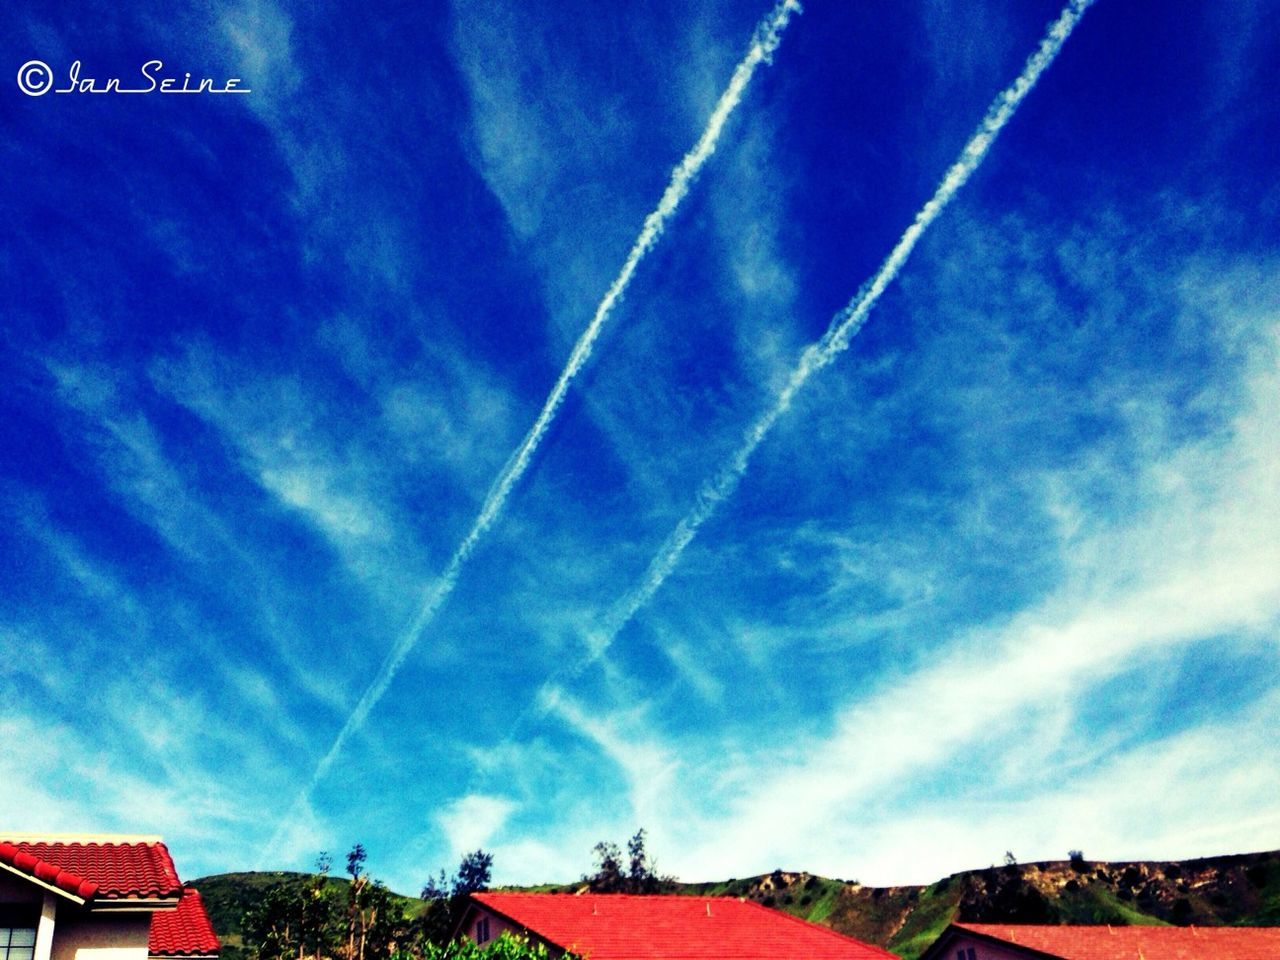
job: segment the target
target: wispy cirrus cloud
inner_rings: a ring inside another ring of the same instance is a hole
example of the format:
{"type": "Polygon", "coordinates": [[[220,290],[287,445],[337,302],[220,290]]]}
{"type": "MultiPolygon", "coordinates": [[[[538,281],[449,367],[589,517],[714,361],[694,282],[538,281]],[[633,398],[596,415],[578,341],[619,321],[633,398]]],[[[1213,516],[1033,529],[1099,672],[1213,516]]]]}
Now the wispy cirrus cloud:
{"type": "Polygon", "coordinates": [[[647,605],[678,565],[686,549],[722,502],[734,494],[754,455],[813,375],[833,363],[860,331],[880,297],[902,269],[920,239],[981,164],[993,142],[1065,44],[1089,5],[1089,0],[1071,0],[1050,27],[1016,79],[997,96],[956,161],[949,168],[932,197],[926,201],[878,269],[843,310],[837,312],[821,339],[805,348],[776,395],[745,431],[742,439],[723,465],[699,487],[693,505],[658,549],[638,582],[600,616],[600,623],[584,639],[586,658],[565,671],[571,678],[602,657],[622,629],[647,605]]]}
{"type": "MultiPolygon", "coordinates": [[[[961,809],[1008,814],[1021,856],[1062,854],[1055,845],[1117,843],[1125,817],[1142,805],[1135,794],[1141,758],[1181,755],[1185,745],[1210,742],[1169,731],[1163,717],[1179,709],[1173,682],[1184,673],[1254,670],[1280,615],[1280,529],[1274,504],[1280,478],[1266,426],[1277,415],[1276,301],[1261,281],[1268,266],[1245,255],[1229,255],[1200,240],[1192,249],[1157,251],[1162,216],[1178,219],[1189,213],[1176,203],[1125,227],[1110,212],[1067,239],[1012,223],[1003,241],[962,213],[900,304],[928,329],[911,360],[891,362],[894,391],[866,393],[884,373],[868,358],[854,377],[820,382],[810,409],[866,403],[889,432],[841,430],[842,423],[818,416],[824,446],[816,452],[791,430],[778,437],[787,455],[764,465],[771,472],[804,471],[821,460],[875,464],[876,450],[915,442],[909,432],[894,438],[895,425],[923,418],[945,436],[960,495],[937,504],[908,489],[887,516],[848,515],[848,532],[829,522],[738,532],[694,565],[695,603],[679,588],[630,636],[611,667],[631,674],[612,688],[585,680],[574,717],[555,717],[578,732],[574,719],[617,711],[639,691],[649,719],[630,733],[683,760],[674,793],[704,796],[713,814],[691,801],[670,819],[697,822],[696,834],[717,839],[694,846],[678,866],[684,876],[766,869],[797,860],[842,875],[851,860],[870,864],[862,879],[878,883],[918,876],[890,869],[893,847],[858,839],[866,823],[846,813],[883,802],[886,824],[921,810],[945,819],[930,798],[966,789],[963,770],[1047,766],[1018,805],[1005,795],[956,799],[961,809]],[[725,714],[764,716],[780,726],[781,736],[739,733],[715,709],[701,713],[724,739],[709,753],[684,702],[698,682],[686,672],[640,680],[640,659],[673,632],[681,653],[720,683],[734,683],[735,701],[725,714]],[[805,587],[792,604],[725,622],[715,598],[720,577],[739,595],[744,583],[768,582],[760,563],[790,569],[805,587]],[[1091,833],[1077,817],[1055,825],[1036,803],[1061,814],[1064,778],[1105,790],[1115,818],[1091,833]],[[841,673],[830,720],[813,722],[813,689],[801,709],[797,684],[812,660],[819,674],[857,661],[864,675],[841,673]],[[982,586],[986,564],[1026,556],[1025,581],[989,608],[965,596],[982,586]],[[1121,361],[1093,365],[1102,344],[1134,336],[1152,346],[1121,361]],[[1048,263],[1074,269],[1080,293],[1035,282],[1048,263]],[[824,823],[823,838],[847,837],[849,846],[814,847],[798,823],[824,823]],[[1135,696],[1126,718],[1097,710],[1123,686],[1135,696]],[[766,851],[747,868],[738,854],[750,837],[772,837],[766,851]],[[891,600],[882,617],[868,607],[868,586],[891,600]],[[1063,328],[1076,296],[1095,306],[1063,328]],[[774,670],[780,656],[792,663],[792,679],[774,670]]],[[[1245,748],[1212,762],[1189,746],[1186,762],[1160,763],[1169,783],[1168,821],[1156,820],[1144,835],[1155,844],[1163,822],[1187,823],[1196,799],[1215,804],[1195,785],[1212,769],[1234,769],[1240,797],[1228,807],[1245,811],[1275,774],[1245,748]]],[[[1275,704],[1263,685],[1237,716],[1220,721],[1249,744],[1275,704]]],[[[1238,834],[1205,824],[1197,854],[1251,833],[1271,813],[1243,816],[1238,834]]],[[[929,871],[963,869],[981,833],[951,860],[920,859],[929,871]]]]}
{"type": "Polygon", "coordinates": [[[700,170],[714,152],[725,123],[740,102],[757,68],[770,60],[792,15],[800,10],[796,0],[780,0],[761,21],[696,143],[676,166],[656,206],[646,218],[615,279],[610,283],[532,424],[489,489],[472,524],[441,572],[421,593],[417,610],[382,662],[372,682],[365,688],[328,751],[318,761],[314,774],[296,801],[300,804],[329,772],[348,740],[362,728],[371,710],[376,706],[456,586],[463,569],[503,511],[508,498],[532,463],[532,458],[546,436],[570,386],[589,359],[603,326],[627,289],[641,261],[655,247],[700,170]]]}
{"type": "Polygon", "coordinates": [[[876,303],[877,318],[773,423],[745,475],[602,657],[570,679],[610,603],[633,585],[704,479],[741,450],[744,426],[786,391],[798,354],[894,244],[975,120],[1062,3],[815,4],[789,26],[772,70],[759,70],[658,246],[645,254],[545,434],[506,466],[651,209],[720,97],[766,4],[671,1],[574,9],[540,0],[426,8],[376,3],[365,17],[281,0],[221,0],[162,13],[122,1],[87,35],[74,17],[3,7],[0,23],[33,56],[128,75],[140,43],[177,70],[246,77],[252,97],[25,97],[6,120],[4,202],[11,228],[0,267],[0,637],[7,816],[42,810],[32,828],[164,830],[187,875],[243,868],[261,854],[286,804],[342,728],[330,775],[287,818],[263,867],[308,867],[317,851],[365,842],[374,873],[409,892],[462,852],[483,844],[502,880],[567,880],[589,869],[592,844],[646,828],[662,867],[690,878],[794,867],[865,880],[919,879],[1016,855],[1164,856],[1262,845],[1274,826],[1274,468],[1265,433],[1276,389],[1273,134],[1269,0],[1168,14],[1155,3],[1097,4],[976,174],[876,303]],[[429,635],[401,660],[405,623],[494,490],[512,492],[429,635]],[[548,711],[511,720],[542,691],[548,711]]]}
{"type": "Polygon", "coordinates": [[[1115,860],[1144,859],[1152,849],[1171,859],[1213,855],[1222,850],[1250,850],[1280,821],[1280,815],[1270,803],[1280,774],[1264,745],[1279,708],[1273,695],[1248,704],[1201,727],[1154,738],[1134,747],[1109,751],[1098,763],[1077,768],[1038,756],[1025,777],[1004,779],[995,790],[978,786],[927,798],[914,798],[910,805],[869,804],[856,830],[850,824],[841,838],[847,861],[858,863],[858,877],[866,882],[919,881],[997,861],[1008,850],[1022,860],[1063,859],[1071,848],[1115,860]],[[1239,744],[1239,750],[1223,751],[1226,740],[1239,744]],[[974,825],[970,831],[956,830],[958,821],[974,825]],[[1218,812],[1210,821],[1202,815],[1207,807],[1218,812]]]}
{"type": "MultiPolygon", "coordinates": [[[[843,812],[894,794],[909,783],[925,783],[981,750],[1015,749],[1028,730],[1048,732],[1050,744],[1087,742],[1089,704],[1111,679],[1189,658],[1248,656],[1280,620],[1280,513],[1273,506],[1280,481],[1280,458],[1265,434],[1277,414],[1277,346],[1273,319],[1270,334],[1255,343],[1241,371],[1248,397],[1225,432],[1173,448],[1145,465],[1138,479],[1143,509],[1062,542],[1066,572],[1061,584],[1042,600],[1006,620],[962,631],[915,671],[882,680],[874,691],[837,712],[831,732],[801,749],[797,758],[745,787],[719,827],[705,827],[717,837],[690,854],[688,864],[726,869],[748,836],[770,835],[772,850],[754,865],[763,870],[770,856],[797,856],[821,864],[823,852],[809,847],[803,823],[846,823],[843,812]],[[1233,649],[1221,637],[1242,637],[1233,649]]],[[[1241,778],[1236,792],[1252,804],[1276,771],[1252,760],[1247,746],[1230,762],[1217,755],[1210,764],[1199,748],[1222,739],[1194,734],[1168,747],[1173,758],[1186,746],[1193,755],[1164,769],[1179,804],[1201,795],[1187,769],[1226,764],[1241,778]]],[[[1139,802],[1130,791],[1142,778],[1112,776],[1106,764],[1085,764],[1084,769],[1101,770],[1092,781],[1119,811],[1139,802]]],[[[1274,689],[1248,708],[1241,729],[1246,741],[1274,713],[1274,689]]],[[[1084,842],[1116,843],[1122,831],[1109,825],[1084,842]]],[[[1136,769],[1145,749],[1133,746],[1125,763],[1136,769]]],[[[1072,828],[1088,835],[1087,818],[1072,818],[1072,828]]],[[[1029,813],[1030,802],[1021,809],[1034,824],[1051,821],[1029,813]]],[[[1138,740],[1151,737],[1148,714],[1138,740]]],[[[908,879],[898,870],[875,880],[908,879]]],[[[875,861],[887,870],[886,852],[875,861]]],[[[949,868],[964,867],[963,854],[949,868]]]]}
{"type": "Polygon", "coordinates": [[[329,431],[322,421],[325,398],[307,390],[301,383],[272,371],[240,366],[206,344],[195,342],[173,357],[156,358],[150,365],[151,380],[163,394],[207,423],[228,445],[244,474],[269,494],[285,510],[298,514],[328,543],[356,579],[376,589],[385,587],[379,581],[395,572],[388,558],[393,546],[394,481],[352,430],[329,431]]]}
{"type": "Polygon", "coordinates": [[[190,481],[183,477],[162,448],[161,438],[146,415],[138,410],[132,397],[122,397],[117,374],[104,367],[49,360],[46,366],[56,382],[59,398],[83,418],[84,428],[72,430],[74,443],[85,443],[123,507],[140,522],[149,526],[174,549],[196,560],[205,559],[207,542],[226,542],[227,536],[216,516],[202,507],[192,494],[190,481]]]}

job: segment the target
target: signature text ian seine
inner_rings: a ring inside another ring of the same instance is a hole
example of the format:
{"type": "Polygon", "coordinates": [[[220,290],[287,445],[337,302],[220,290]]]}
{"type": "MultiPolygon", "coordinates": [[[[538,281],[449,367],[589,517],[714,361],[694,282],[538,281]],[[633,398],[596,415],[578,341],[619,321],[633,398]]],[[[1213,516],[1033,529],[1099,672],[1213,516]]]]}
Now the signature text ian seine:
{"type": "Polygon", "coordinates": [[[147,94],[156,92],[166,94],[244,94],[252,92],[239,77],[230,77],[220,81],[210,77],[194,77],[189,72],[179,75],[165,75],[163,61],[154,58],[141,65],[138,77],[86,77],[81,60],[74,61],[67,70],[65,86],[53,87],[57,81],[51,68],[42,61],[28,61],[20,70],[17,78],[20,89],[29,96],[40,96],[51,91],[60,94],[147,94]]]}

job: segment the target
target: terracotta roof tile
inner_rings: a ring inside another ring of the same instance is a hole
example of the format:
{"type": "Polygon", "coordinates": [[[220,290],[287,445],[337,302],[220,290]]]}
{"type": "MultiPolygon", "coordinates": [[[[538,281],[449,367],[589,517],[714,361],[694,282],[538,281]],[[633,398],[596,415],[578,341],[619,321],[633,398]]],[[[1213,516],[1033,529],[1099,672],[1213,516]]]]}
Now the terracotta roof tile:
{"type": "Polygon", "coordinates": [[[18,870],[83,898],[116,899],[160,899],[176,897],[183,889],[167,849],[161,842],[79,842],[19,840],[15,842],[0,842],[0,860],[18,870]]]}
{"type": "Polygon", "coordinates": [[[475,893],[472,900],[507,918],[553,944],[596,960],[821,960],[897,960],[889,952],[748,901],[724,897],[475,893]]]}
{"type": "Polygon", "coordinates": [[[954,924],[952,929],[965,930],[1069,960],[1219,960],[1268,960],[1280,956],[1280,927],[1247,927],[1065,926],[990,924],[954,924]]]}
{"type": "Polygon", "coordinates": [[[99,890],[96,883],[34,855],[9,842],[0,842],[0,862],[83,899],[91,898],[99,890]]]}
{"type": "Polygon", "coordinates": [[[152,915],[149,942],[149,954],[153,957],[188,957],[217,955],[220,949],[220,943],[212,927],[199,894],[194,888],[185,888],[176,909],[158,911],[152,915]]]}

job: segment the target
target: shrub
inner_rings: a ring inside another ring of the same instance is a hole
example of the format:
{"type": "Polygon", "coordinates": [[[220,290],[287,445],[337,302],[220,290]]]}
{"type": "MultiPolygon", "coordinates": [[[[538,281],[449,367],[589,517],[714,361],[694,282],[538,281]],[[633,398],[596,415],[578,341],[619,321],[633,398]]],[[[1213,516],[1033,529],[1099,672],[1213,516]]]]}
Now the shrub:
{"type": "MultiPolygon", "coordinates": [[[[445,944],[426,944],[421,956],[422,960],[553,960],[545,944],[531,941],[525,937],[504,933],[492,941],[482,946],[467,938],[452,941],[445,944]]],[[[393,960],[416,960],[411,954],[396,954],[393,960]]],[[[559,960],[579,960],[572,954],[566,954],[559,960]]]]}

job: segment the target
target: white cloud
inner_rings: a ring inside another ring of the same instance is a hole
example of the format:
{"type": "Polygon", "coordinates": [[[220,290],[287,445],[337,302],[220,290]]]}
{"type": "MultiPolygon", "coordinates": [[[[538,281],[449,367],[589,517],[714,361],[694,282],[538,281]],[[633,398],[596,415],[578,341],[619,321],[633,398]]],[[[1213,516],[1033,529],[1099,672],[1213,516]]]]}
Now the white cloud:
{"type": "Polygon", "coordinates": [[[645,707],[637,706],[624,713],[605,715],[583,707],[559,688],[550,687],[544,693],[542,706],[567,724],[579,735],[593,743],[626,774],[631,817],[638,823],[668,823],[671,791],[680,763],[666,746],[642,732],[645,707]]]}
{"type": "Polygon", "coordinates": [[[303,77],[294,57],[292,37],[293,25],[291,18],[279,5],[269,0],[239,0],[221,7],[218,26],[239,59],[239,75],[254,92],[248,99],[248,106],[263,115],[269,122],[280,123],[287,101],[301,88],[303,77]]]}
{"type": "MultiPolygon", "coordinates": [[[[796,563],[809,563],[818,543],[834,599],[849,585],[890,574],[889,594],[905,616],[894,632],[918,637],[921,648],[900,656],[872,654],[867,676],[851,676],[860,689],[828,721],[780,716],[792,745],[737,743],[729,730],[720,744],[691,730],[665,741],[655,710],[601,707],[642,684],[612,684],[612,698],[551,698],[552,713],[626,771],[631,810],[639,810],[635,782],[655,775],[681,804],[664,808],[650,797],[641,822],[678,824],[666,848],[681,851],[670,865],[687,878],[738,875],[787,863],[875,882],[933,880],[928,871],[994,861],[1010,846],[1023,858],[1065,855],[1067,846],[1096,845],[1100,856],[1164,856],[1177,836],[1200,839],[1178,850],[1215,853],[1214,844],[1265,847],[1265,829],[1280,813],[1265,801],[1275,777],[1275,764],[1258,760],[1258,733],[1275,714],[1274,694],[1251,711],[1172,738],[1150,738],[1166,688],[1132,683],[1175,674],[1179,663],[1267,655],[1280,624],[1280,451],[1273,438],[1280,417],[1280,310],[1255,269],[1204,265],[1185,272],[1174,303],[1163,307],[1190,336],[1213,336],[1211,374],[1194,411],[1170,405],[1181,370],[1142,381],[1123,368],[1083,387],[1082,407],[1094,412],[1109,402],[1121,413],[1121,432],[1084,441],[1075,460],[1033,459],[1012,476],[1027,514],[1044,511],[1049,580],[1015,612],[997,612],[980,623],[928,637],[929,606],[950,602],[948,556],[929,556],[928,539],[878,554],[860,542],[806,529],[795,539],[796,563]],[[970,773],[1025,792],[1027,802],[950,795],[966,757],[976,765],[970,773]],[[1133,716],[1099,722],[1090,713],[1116,683],[1125,688],[1133,716]],[[1148,791],[1140,774],[1146,757],[1163,792],[1145,829],[1135,829],[1148,791]],[[1018,780],[1048,757],[1045,779],[1083,786],[1056,792],[1035,779],[1018,780]],[[1072,802],[1115,825],[1085,831],[1088,813],[1072,814],[1072,802]],[[1097,510],[1099,492],[1117,499],[1119,507],[1097,510]],[[1230,827],[1217,825],[1216,804],[1229,811],[1230,827]],[[947,796],[933,805],[912,790],[947,796]],[[1092,789],[1108,806],[1082,802],[1092,789]]],[[[720,637],[692,631],[716,668],[715,643],[768,644],[751,685],[784,695],[789,658],[818,656],[838,637],[872,638],[841,620],[837,602],[801,627],[782,614],[776,623],[716,623],[720,637]]],[[[1028,371],[1004,366],[1009,393],[996,407],[1056,400],[1028,371]]],[[[979,424],[960,452],[987,453],[997,424],[979,424]]],[[[1003,536],[998,513],[983,507],[991,537],[1003,536]]],[[[761,698],[754,688],[737,709],[758,711],[761,698]]],[[[977,421],[992,410],[980,403],[965,414],[977,421]]]]}
{"type": "Polygon", "coordinates": [[[956,793],[904,810],[865,805],[856,823],[844,823],[835,853],[813,852],[812,869],[846,870],[854,863],[860,880],[882,884],[927,882],[954,872],[996,862],[1009,849],[1023,862],[1065,858],[1070,849],[1081,849],[1092,859],[1189,858],[1262,848],[1280,825],[1280,809],[1273,800],[1280,792],[1280,765],[1269,746],[1275,724],[1280,720],[1280,699],[1275,691],[1235,716],[1114,754],[1083,773],[1044,761],[1037,774],[1011,784],[997,798],[980,789],[956,793]]]}
{"type": "MultiPolygon", "coordinates": [[[[247,766],[244,782],[219,783],[185,748],[191,745],[174,742],[164,744],[164,758],[173,761],[159,777],[153,762],[159,757],[141,737],[145,730],[128,726],[129,717],[99,725],[100,735],[85,735],[53,717],[10,710],[0,720],[0,733],[7,747],[0,759],[0,778],[7,786],[0,794],[0,820],[36,832],[99,832],[107,831],[159,833],[200,850],[205,866],[221,852],[237,850],[258,825],[262,798],[243,788],[266,767],[247,766]]],[[[190,729],[212,724],[208,716],[174,717],[190,729]]],[[[139,703],[135,687],[130,692],[135,703],[139,703]]],[[[193,869],[190,860],[183,869],[193,869]]]]}
{"type": "Polygon", "coordinates": [[[279,497],[282,502],[308,515],[328,538],[340,545],[351,541],[385,540],[388,535],[386,524],[376,512],[356,497],[335,488],[342,482],[327,464],[304,463],[299,465],[279,466],[264,466],[258,474],[261,484],[279,497]]]}
{"type": "Polygon", "coordinates": [[[218,517],[203,505],[194,488],[166,452],[157,433],[148,418],[123,397],[118,375],[99,367],[46,360],[46,367],[55,379],[60,399],[83,417],[88,429],[77,433],[76,440],[86,443],[111,488],[117,493],[121,506],[140,522],[154,529],[169,545],[187,557],[198,560],[208,559],[210,542],[225,546],[230,541],[218,517]]]}
{"type": "Polygon", "coordinates": [[[467,852],[490,847],[518,806],[507,797],[478,794],[469,794],[454,801],[434,815],[434,820],[445,835],[451,859],[457,859],[467,852]]]}
{"type": "MultiPolygon", "coordinates": [[[[507,385],[481,362],[423,333],[393,347],[367,326],[348,316],[337,316],[320,327],[319,341],[371,399],[379,412],[378,428],[387,435],[387,448],[410,469],[446,472],[447,479],[478,499],[478,492],[488,485],[509,454],[516,435],[516,407],[507,385]]],[[[438,329],[439,322],[411,311],[407,327],[422,331],[438,329]]]]}
{"type": "MultiPolygon", "coordinates": [[[[731,869],[743,850],[753,849],[756,867],[775,856],[821,856],[808,825],[850,822],[850,813],[963,754],[970,744],[1019,737],[1023,718],[1049,702],[1076,708],[1104,681],[1140,664],[1229,636],[1274,632],[1280,624],[1280,450],[1274,443],[1273,425],[1280,420],[1280,376],[1273,319],[1272,334],[1253,349],[1248,374],[1249,401],[1231,426],[1229,436],[1190,443],[1149,466],[1138,479],[1146,493],[1144,509],[1070,551],[1064,583],[1048,597],[1004,622],[969,631],[914,673],[882,681],[877,692],[841,710],[829,735],[806,746],[804,760],[773,769],[748,787],[725,819],[705,824],[708,838],[682,861],[704,870],[731,869]]],[[[1198,829],[1206,818],[1182,806],[1167,831],[1198,829]]],[[[1248,778],[1258,771],[1247,750],[1222,745],[1248,778]]]]}
{"type": "Polygon", "coordinates": [[[386,589],[389,580],[402,590],[417,587],[401,567],[412,564],[411,545],[396,537],[394,490],[388,488],[389,466],[367,444],[356,421],[348,421],[336,437],[325,428],[323,399],[308,391],[300,382],[238,366],[205,344],[192,343],[179,358],[154,360],[150,368],[152,381],[161,392],[203,420],[224,439],[246,473],[287,510],[295,512],[325,538],[348,569],[359,580],[390,599],[396,591],[386,589]]]}

